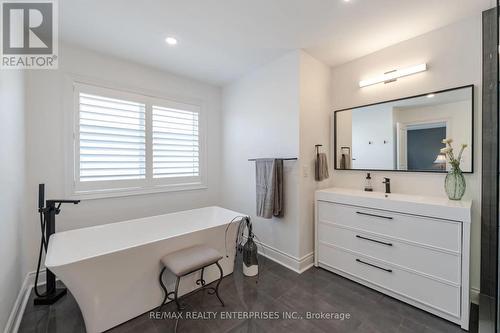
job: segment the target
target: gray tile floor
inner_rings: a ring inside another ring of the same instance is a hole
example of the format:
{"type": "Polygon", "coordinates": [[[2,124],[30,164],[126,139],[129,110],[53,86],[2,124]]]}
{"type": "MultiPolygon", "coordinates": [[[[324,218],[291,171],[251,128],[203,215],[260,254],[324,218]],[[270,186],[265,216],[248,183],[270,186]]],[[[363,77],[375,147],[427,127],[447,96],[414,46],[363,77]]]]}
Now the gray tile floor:
{"type": "MultiPolygon", "coordinates": [[[[177,322],[177,332],[233,332],[237,333],[254,332],[381,332],[385,333],[396,332],[440,333],[447,332],[463,332],[458,326],[370,289],[322,269],[312,268],[300,275],[264,258],[261,261],[261,273],[259,279],[243,277],[239,270],[233,274],[224,278],[221,284],[221,295],[226,304],[224,309],[213,295],[208,295],[206,291],[193,293],[184,298],[184,303],[189,304],[185,311],[193,313],[213,311],[217,312],[217,320],[190,319],[184,318],[180,320],[170,319],[150,319],[149,312],[110,330],[113,333],[137,332],[146,333],[175,332],[177,322]],[[223,312],[239,312],[247,313],[279,312],[280,319],[265,320],[261,319],[219,319],[223,312]],[[323,313],[337,312],[350,315],[350,319],[284,319],[282,313],[295,313],[304,318],[306,312],[323,313]]],[[[33,292],[21,322],[20,332],[80,333],[85,331],[82,315],[73,297],[69,294],[52,306],[32,306],[33,292]]],[[[477,332],[477,307],[474,306],[471,322],[471,332],[477,332]]],[[[162,309],[166,312],[175,313],[174,305],[169,303],[162,309]]]]}

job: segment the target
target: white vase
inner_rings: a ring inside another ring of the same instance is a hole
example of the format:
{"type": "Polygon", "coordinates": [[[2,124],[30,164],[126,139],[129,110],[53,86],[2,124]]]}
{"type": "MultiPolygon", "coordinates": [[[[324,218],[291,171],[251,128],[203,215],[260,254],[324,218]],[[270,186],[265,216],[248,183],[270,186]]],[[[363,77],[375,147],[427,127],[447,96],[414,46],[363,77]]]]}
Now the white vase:
{"type": "Polygon", "coordinates": [[[246,276],[256,276],[258,273],[258,265],[245,266],[247,265],[244,263],[242,263],[243,267],[243,274],[246,276]]]}

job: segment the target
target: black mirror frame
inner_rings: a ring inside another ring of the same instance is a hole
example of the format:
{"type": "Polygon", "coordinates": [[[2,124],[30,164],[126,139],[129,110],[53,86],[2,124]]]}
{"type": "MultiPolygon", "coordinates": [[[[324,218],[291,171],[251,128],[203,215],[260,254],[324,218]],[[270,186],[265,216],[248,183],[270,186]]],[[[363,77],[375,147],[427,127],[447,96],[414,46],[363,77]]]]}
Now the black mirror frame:
{"type": "Polygon", "coordinates": [[[472,121],[471,125],[472,129],[471,148],[471,171],[463,171],[464,174],[474,174],[474,168],[475,156],[474,152],[475,140],[474,141],[475,133],[475,118],[474,120],[475,112],[475,87],[473,83],[469,85],[461,86],[442,90],[429,92],[417,95],[411,96],[390,100],[369,104],[336,110],[333,112],[334,116],[334,122],[333,126],[334,134],[334,146],[333,144],[334,153],[333,154],[334,158],[333,162],[335,170],[345,171],[380,172],[402,172],[421,173],[444,174],[448,172],[444,170],[428,171],[398,170],[376,169],[342,169],[338,168],[337,157],[337,113],[354,109],[372,106],[414,98],[423,97],[432,94],[437,94],[467,88],[471,89],[471,104],[472,121]]]}

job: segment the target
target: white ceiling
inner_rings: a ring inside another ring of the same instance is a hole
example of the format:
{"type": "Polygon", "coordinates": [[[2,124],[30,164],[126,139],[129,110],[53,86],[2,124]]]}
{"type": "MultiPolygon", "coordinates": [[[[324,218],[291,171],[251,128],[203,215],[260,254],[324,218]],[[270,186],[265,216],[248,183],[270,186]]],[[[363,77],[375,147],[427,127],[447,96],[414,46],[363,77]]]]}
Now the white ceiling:
{"type": "Polygon", "coordinates": [[[60,29],[63,41],[117,56],[172,72],[217,84],[223,84],[264,63],[290,50],[301,48],[317,58],[332,66],[347,62],[388,46],[449,24],[468,16],[475,15],[490,7],[492,0],[351,0],[347,2],[342,0],[131,0],[65,0],[59,2],[61,10],[60,29]],[[166,36],[174,36],[180,41],[176,47],[168,47],[164,41],[166,36]]]}

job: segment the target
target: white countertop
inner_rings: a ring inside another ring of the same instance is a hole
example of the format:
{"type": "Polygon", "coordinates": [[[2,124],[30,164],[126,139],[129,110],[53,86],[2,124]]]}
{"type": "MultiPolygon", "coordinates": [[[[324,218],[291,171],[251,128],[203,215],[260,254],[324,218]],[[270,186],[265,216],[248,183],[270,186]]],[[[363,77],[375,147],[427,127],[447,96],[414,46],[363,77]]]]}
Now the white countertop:
{"type": "Polygon", "coordinates": [[[330,188],[316,191],[316,200],[323,201],[328,201],[337,203],[377,209],[392,211],[437,218],[454,220],[463,222],[470,223],[472,202],[467,200],[456,201],[443,197],[410,195],[393,193],[387,194],[380,192],[368,192],[359,190],[340,188],[330,188]]]}

